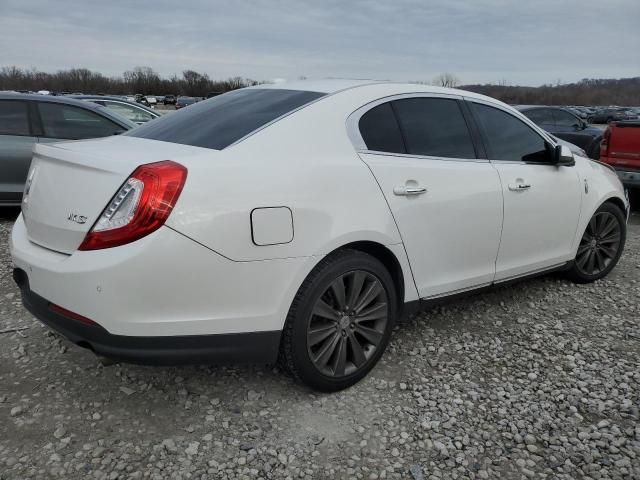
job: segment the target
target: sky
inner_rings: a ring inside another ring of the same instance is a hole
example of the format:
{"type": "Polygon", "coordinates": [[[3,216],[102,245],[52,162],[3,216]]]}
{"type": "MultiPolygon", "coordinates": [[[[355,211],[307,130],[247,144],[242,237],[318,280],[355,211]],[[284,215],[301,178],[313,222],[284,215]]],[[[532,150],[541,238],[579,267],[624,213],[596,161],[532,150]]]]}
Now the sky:
{"type": "Polygon", "coordinates": [[[117,0],[0,0],[0,66],[15,65],[49,72],[76,67],[88,68],[115,77],[136,66],[149,66],[165,77],[191,68],[217,79],[238,76],[261,80],[339,77],[431,82],[440,72],[452,72],[462,84],[493,83],[534,86],[556,82],[567,83],[586,78],[616,78],[640,76],[640,0],[269,0],[159,0],[151,1],[117,0]]]}

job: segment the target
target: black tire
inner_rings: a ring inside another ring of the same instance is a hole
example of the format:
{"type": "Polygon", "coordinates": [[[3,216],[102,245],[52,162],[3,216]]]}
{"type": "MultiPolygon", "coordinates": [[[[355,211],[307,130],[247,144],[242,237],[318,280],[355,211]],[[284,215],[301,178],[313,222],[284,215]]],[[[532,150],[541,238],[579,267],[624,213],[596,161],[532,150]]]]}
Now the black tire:
{"type": "Polygon", "coordinates": [[[589,124],[593,124],[594,122],[594,117],[589,117],[588,116],[587,121],[589,124]]]}
{"type": "Polygon", "coordinates": [[[354,249],[345,249],[332,254],[321,261],[308,276],[299,289],[292,303],[283,330],[279,358],[279,364],[297,380],[316,390],[327,392],[342,390],[353,385],[363,378],[375,365],[382,355],[388,343],[398,310],[397,294],[391,275],[381,262],[369,254],[354,249]],[[364,349],[354,346],[354,342],[367,343],[367,339],[358,334],[363,325],[367,333],[373,330],[366,325],[383,320],[365,319],[366,315],[359,321],[355,311],[362,302],[353,301],[359,305],[349,307],[354,309],[351,315],[356,315],[350,325],[342,325],[349,322],[351,317],[343,312],[337,311],[339,303],[332,288],[338,281],[344,286],[342,304],[357,297],[350,294],[355,291],[358,298],[365,297],[367,292],[375,288],[376,293],[371,302],[363,305],[360,310],[364,314],[365,310],[379,307],[384,303],[380,299],[386,299],[386,317],[385,324],[375,323],[377,344],[367,344],[364,349]],[[331,368],[327,359],[324,372],[317,364],[324,354],[311,351],[317,345],[308,338],[323,329],[332,329],[326,338],[318,342],[322,351],[332,351],[326,358],[335,359],[335,371],[327,373],[331,368]],[[338,315],[332,319],[314,313],[330,303],[332,315],[338,315]],[[341,374],[337,374],[339,357],[343,357],[341,374]],[[318,322],[325,322],[325,326],[310,328],[318,322]],[[345,369],[345,362],[349,362],[350,371],[345,369]],[[355,276],[365,279],[356,283],[355,276]]]}
{"type": "Polygon", "coordinates": [[[609,274],[616,265],[623,251],[626,239],[626,223],[624,214],[619,207],[610,202],[606,202],[598,208],[587,225],[580,242],[576,256],[570,268],[567,272],[567,277],[577,283],[589,283],[602,278],[609,274]],[[612,231],[607,232],[607,228],[612,228],[612,231]]]}

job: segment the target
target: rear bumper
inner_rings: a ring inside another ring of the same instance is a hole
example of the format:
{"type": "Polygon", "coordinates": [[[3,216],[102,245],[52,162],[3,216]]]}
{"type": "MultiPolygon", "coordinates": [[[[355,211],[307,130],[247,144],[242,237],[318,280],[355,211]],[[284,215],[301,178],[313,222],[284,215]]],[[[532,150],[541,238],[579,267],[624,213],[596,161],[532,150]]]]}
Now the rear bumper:
{"type": "Polygon", "coordinates": [[[163,365],[218,363],[274,363],[277,357],[281,331],[274,331],[204,335],[164,336],[159,337],[114,335],[98,325],[89,325],[62,315],[51,310],[51,302],[31,291],[27,272],[16,267],[13,272],[13,276],[21,291],[23,304],[36,318],[74,343],[89,349],[100,355],[133,363],[163,365]]]}

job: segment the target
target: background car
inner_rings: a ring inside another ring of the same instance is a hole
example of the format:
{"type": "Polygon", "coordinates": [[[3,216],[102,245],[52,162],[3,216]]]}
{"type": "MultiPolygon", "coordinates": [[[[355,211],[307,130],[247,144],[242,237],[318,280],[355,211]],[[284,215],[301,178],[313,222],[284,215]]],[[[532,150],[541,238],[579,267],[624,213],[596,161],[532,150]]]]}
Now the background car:
{"type": "Polygon", "coordinates": [[[640,190],[640,121],[625,121],[621,122],[611,122],[608,126],[604,134],[604,138],[601,145],[601,153],[600,160],[610,165],[615,169],[623,184],[627,187],[636,190],[640,190]]]}
{"type": "Polygon", "coordinates": [[[32,158],[33,145],[66,140],[84,139],[108,136],[121,133],[137,125],[111,110],[96,104],[59,96],[49,96],[26,94],[0,94],[0,180],[0,205],[20,205],[27,175],[32,158]]]}
{"type": "Polygon", "coordinates": [[[168,105],[170,104],[175,105],[176,103],[176,96],[171,94],[164,96],[163,103],[164,105],[168,105]]]}
{"type": "Polygon", "coordinates": [[[573,154],[518,111],[487,96],[423,85],[327,80],[261,86],[236,90],[161,118],[116,137],[52,146],[36,145],[23,211],[13,229],[11,242],[14,276],[29,311],[77,343],[101,354],[131,361],[169,363],[234,361],[279,363],[299,380],[318,390],[333,391],[353,385],[372,369],[383,353],[398,317],[418,304],[544,272],[563,270],[573,281],[585,283],[605,277],[615,266],[624,247],[628,203],[617,175],[607,166],[573,154]]]}
{"type": "Polygon", "coordinates": [[[599,110],[598,110],[588,118],[588,122],[598,124],[608,123],[614,121],[625,120],[626,118],[624,111],[617,108],[604,108],[599,110]]]}
{"type": "Polygon", "coordinates": [[[561,107],[547,106],[519,106],[515,107],[535,123],[550,133],[583,149],[590,158],[598,159],[600,152],[600,143],[604,132],[599,128],[590,126],[576,115],[567,109],[561,107]]]}
{"type": "Polygon", "coordinates": [[[118,114],[137,124],[142,124],[159,117],[161,115],[153,110],[144,106],[140,103],[132,102],[125,100],[120,97],[110,96],[82,95],[76,95],[70,97],[80,100],[89,101],[106,107],[114,111],[118,114]]]}
{"type": "Polygon", "coordinates": [[[180,109],[193,104],[197,102],[197,99],[194,97],[192,97],[181,96],[177,98],[175,105],[176,109],[180,109]]]}

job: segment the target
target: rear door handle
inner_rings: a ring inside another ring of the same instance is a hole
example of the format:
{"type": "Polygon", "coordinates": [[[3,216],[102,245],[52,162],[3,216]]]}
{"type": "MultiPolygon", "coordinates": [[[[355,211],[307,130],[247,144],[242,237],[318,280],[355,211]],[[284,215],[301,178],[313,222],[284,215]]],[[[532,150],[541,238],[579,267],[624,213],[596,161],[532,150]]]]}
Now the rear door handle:
{"type": "Polygon", "coordinates": [[[520,191],[527,190],[531,188],[531,184],[521,183],[516,183],[514,184],[509,184],[508,188],[512,191],[520,191]]]}
{"type": "Polygon", "coordinates": [[[420,195],[427,192],[427,190],[425,187],[411,186],[397,186],[393,188],[393,193],[398,196],[409,196],[420,195]]]}

